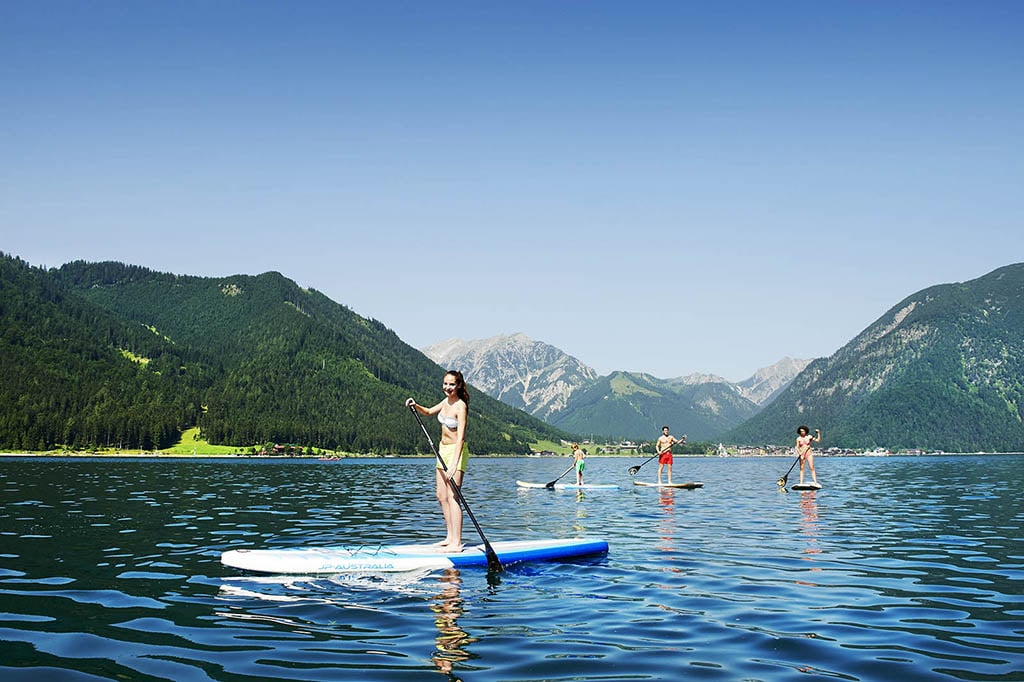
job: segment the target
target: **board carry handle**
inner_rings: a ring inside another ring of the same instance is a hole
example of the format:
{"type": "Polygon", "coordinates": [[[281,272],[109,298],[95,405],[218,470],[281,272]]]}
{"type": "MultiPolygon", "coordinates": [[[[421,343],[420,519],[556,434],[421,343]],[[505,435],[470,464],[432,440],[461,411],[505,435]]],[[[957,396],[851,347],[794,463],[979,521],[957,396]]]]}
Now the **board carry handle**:
{"type": "Polygon", "coordinates": [[[491,546],[475,516],[466,501],[458,484],[450,477],[446,475],[447,465],[440,455],[421,418],[414,405],[409,405],[410,410],[415,417],[428,441],[431,450],[441,465],[443,475],[461,507],[466,511],[477,531],[483,543],[488,564],[488,570],[492,573],[501,573],[504,569],[496,553],[491,546]]]}

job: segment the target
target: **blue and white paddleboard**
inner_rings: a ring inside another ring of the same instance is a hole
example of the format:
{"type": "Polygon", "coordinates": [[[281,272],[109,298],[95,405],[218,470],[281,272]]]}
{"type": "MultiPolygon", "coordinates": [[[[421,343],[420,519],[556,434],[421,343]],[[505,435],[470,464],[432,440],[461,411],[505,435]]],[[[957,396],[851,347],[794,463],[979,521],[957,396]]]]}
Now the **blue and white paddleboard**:
{"type": "MultiPolygon", "coordinates": [[[[220,556],[224,565],[244,570],[262,573],[311,575],[356,572],[397,572],[458,567],[486,567],[488,563],[483,545],[466,546],[461,552],[451,552],[433,545],[396,545],[365,547],[335,547],[229,550],[220,556]]],[[[607,553],[608,545],[606,541],[592,538],[572,538],[516,541],[498,541],[490,544],[503,565],[527,561],[551,561],[607,553]]]]}
{"type": "Polygon", "coordinates": [[[705,485],[701,482],[673,483],[665,483],[649,482],[634,480],[634,485],[643,486],[665,488],[676,488],[691,489],[700,488],[705,485]]]}
{"type": "MultiPolygon", "coordinates": [[[[620,487],[616,484],[585,484],[581,485],[565,483],[556,483],[553,489],[578,490],[603,489],[616,489],[620,487]]],[[[547,483],[536,483],[517,480],[517,486],[527,488],[547,488],[547,483]]]]}

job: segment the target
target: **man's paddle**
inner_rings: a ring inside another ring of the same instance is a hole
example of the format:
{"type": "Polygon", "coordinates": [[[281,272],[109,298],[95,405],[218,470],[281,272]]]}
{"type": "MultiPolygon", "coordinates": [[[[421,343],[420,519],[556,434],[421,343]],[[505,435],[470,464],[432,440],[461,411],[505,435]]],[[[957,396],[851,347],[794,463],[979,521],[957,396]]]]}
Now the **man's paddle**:
{"type": "Polygon", "coordinates": [[[800,456],[798,455],[789,469],[784,476],[779,478],[777,481],[777,485],[784,488],[787,482],[788,476],[791,472],[796,464],[801,460],[800,456]]]}
{"type": "Polygon", "coordinates": [[[631,475],[635,475],[640,469],[644,465],[652,460],[669,451],[673,445],[685,443],[685,438],[680,439],[660,452],[657,453],[640,464],[633,466],[628,469],[628,473],[631,475]]]}
{"type": "Polygon", "coordinates": [[[499,573],[503,571],[503,567],[496,553],[491,546],[477,520],[468,505],[462,493],[459,485],[450,477],[446,475],[447,464],[440,455],[421,418],[414,405],[409,405],[410,409],[415,417],[426,437],[433,453],[442,466],[442,473],[461,507],[466,511],[475,527],[483,543],[488,564],[488,570],[493,573],[499,573]]]}
{"type": "Polygon", "coordinates": [[[547,483],[545,487],[549,489],[553,489],[558,480],[559,480],[575,468],[575,461],[569,468],[555,479],[547,483]]]}

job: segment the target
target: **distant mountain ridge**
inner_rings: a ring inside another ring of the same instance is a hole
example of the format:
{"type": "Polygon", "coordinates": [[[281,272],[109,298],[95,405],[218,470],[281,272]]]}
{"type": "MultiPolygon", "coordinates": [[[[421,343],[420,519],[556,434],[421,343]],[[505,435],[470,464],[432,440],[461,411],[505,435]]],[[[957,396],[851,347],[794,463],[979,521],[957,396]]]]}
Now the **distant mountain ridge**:
{"type": "Polygon", "coordinates": [[[769,406],[725,437],[734,443],[791,442],[798,423],[822,429],[829,444],[847,447],[871,448],[876,447],[938,449],[948,451],[1024,451],[1024,263],[1007,266],[969,282],[932,286],[905,298],[830,357],[813,361],[769,406]]]}
{"type": "Polygon", "coordinates": [[[557,348],[519,333],[474,340],[449,339],[424,348],[424,353],[441,365],[462,370],[468,381],[494,397],[570,432],[613,438],[647,439],[666,422],[686,432],[691,440],[713,438],[753,415],[810,362],[786,358],[739,384],[734,384],[716,375],[696,374],[666,380],[639,373],[617,372],[602,378],[593,369],[557,348]]]}
{"type": "Polygon", "coordinates": [[[649,440],[659,435],[662,425],[669,425],[676,436],[686,434],[691,442],[712,439],[753,415],[759,408],[730,384],[713,382],[688,384],[663,380],[647,374],[623,372],[614,372],[575,392],[564,410],[549,417],[549,423],[571,432],[637,440],[649,440]]]}
{"type": "MultiPolygon", "coordinates": [[[[175,275],[119,263],[73,263],[47,271],[0,252],[0,449],[41,450],[62,445],[77,449],[99,446],[160,449],[196,423],[211,442],[239,445],[273,441],[360,452],[423,453],[426,449],[420,428],[400,406],[408,394],[427,401],[438,395],[439,366],[383,326],[277,273],[210,278],[175,275]]],[[[700,374],[668,379],[624,371],[590,379],[587,366],[550,346],[542,347],[517,334],[494,381],[513,385],[548,409],[547,424],[472,387],[472,446],[475,453],[521,453],[538,440],[589,434],[650,439],[664,423],[694,439],[712,438],[745,444],[791,443],[797,423],[822,428],[826,446],[941,449],[948,451],[1024,451],[1024,263],[1017,263],[967,282],[932,286],[902,300],[832,356],[810,362],[788,359],[737,384],[700,374]],[[525,372],[513,365],[525,358],[536,365],[525,372]]],[[[445,365],[463,364],[452,354],[445,365]]]]}

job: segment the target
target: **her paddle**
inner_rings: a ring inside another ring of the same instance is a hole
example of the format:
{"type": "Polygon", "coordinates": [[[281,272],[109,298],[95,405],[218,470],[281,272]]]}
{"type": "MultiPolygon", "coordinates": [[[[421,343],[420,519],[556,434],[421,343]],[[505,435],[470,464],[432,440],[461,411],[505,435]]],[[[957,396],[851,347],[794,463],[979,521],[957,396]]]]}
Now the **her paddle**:
{"type": "MultiPolygon", "coordinates": [[[[669,451],[672,448],[672,444],[670,446],[652,456],[639,465],[633,466],[628,469],[628,473],[631,475],[635,475],[640,469],[644,465],[652,460],[669,451]]],[[[685,436],[684,438],[676,441],[673,445],[685,443],[685,436]]]]}
{"type": "Polygon", "coordinates": [[[545,487],[549,489],[553,489],[558,480],[559,480],[575,468],[575,463],[564,472],[555,479],[547,483],[545,487]]]}
{"type": "MultiPolygon", "coordinates": [[[[477,520],[468,505],[461,491],[460,487],[451,477],[445,476],[447,482],[461,507],[466,511],[475,527],[483,543],[488,564],[488,571],[494,573],[499,573],[503,571],[503,567],[496,553],[491,546],[477,520]]],[[[431,437],[414,405],[409,405],[410,409],[424,432],[432,451],[444,470],[447,465],[437,450],[431,437]]]]}
{"type": "Polygon", "coordinates": [[[796,464],[800,461],[800,456],[798,455],[789,469],[783,477],[780,477],[777,481],[777,485],[784,488],[787,482],[788,476],[791,472],[796,464]]]}

